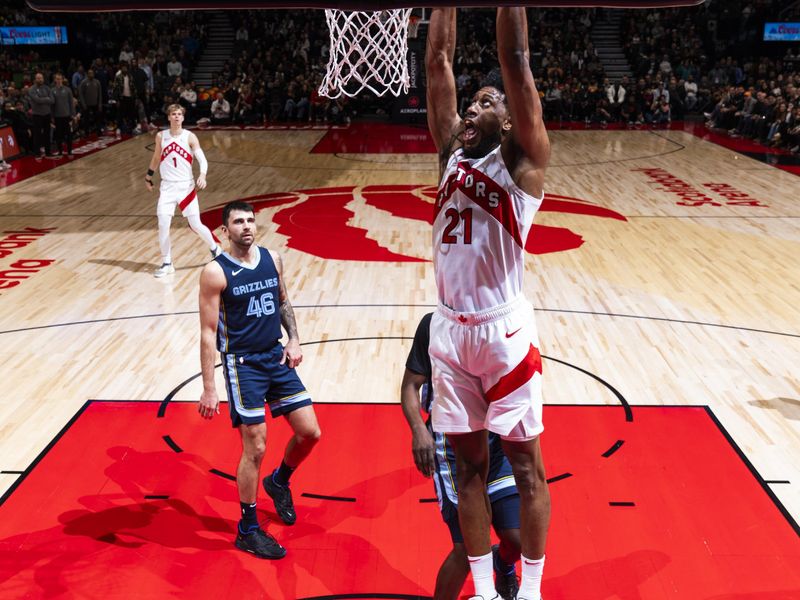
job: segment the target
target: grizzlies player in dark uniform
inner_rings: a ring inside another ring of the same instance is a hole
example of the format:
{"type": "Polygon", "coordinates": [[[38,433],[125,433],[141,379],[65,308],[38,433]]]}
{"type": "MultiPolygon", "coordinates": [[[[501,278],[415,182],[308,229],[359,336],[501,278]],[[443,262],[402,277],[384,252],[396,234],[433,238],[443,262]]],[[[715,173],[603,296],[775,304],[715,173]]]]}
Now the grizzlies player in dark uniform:
{"type": "Polygon", "coordinates": [[[256,516],[256,501],[261,464],[266,446],[265,400],[273,418],[284,415],[295,434],[288,442],[281,465],[263,479],[263,486],[274,502],[277,513],[284,523],[291,525],[297,520],[288,483],[291,474],[308,455],[320,438],[320,430],[310,398],[294,369],[303,360],[294,313],[288,298],[279,255],[255,244],[256,225],[252,205],[236,200],[223,208],[223,231],[230,239],[230,249],[204,266],[200,280],[201,361],[203,389],[198,408],[201,416],[210,420],[220,409],[214,378],[215,349],[220,352],[233,428],[239,429],[243,448],[236,479],[241,504],[241,518],[235,543],[238,548],[262,558],[282,558],[287,552],[275,539],[260,528],[256,516]],[[280,344],[282,324],[289,337],[285,346],[280,344]]]}
{"type": "MultiPolygon", "coordinates": [[[[412,450],[416,466],[425,477],[433,477],[435,489],[443,518],[450,531],[453,547],[441,566],[437,576],[434,600],[455,600],[459,595],[470,569],[458,519],[455,453],[446,435],[433,431],[430,418],[424,423],[419,409],[430,415],[433,396],[431,381],[431,363],[428,351],[432,313],[427,313],[419,323],[407,361],[401,387],[401,402],[404,414],[412,432],[412,450]]],[[[500,545],[493,547],[496,592],[505,600],[514,600],[518,587],[515,565],[520,556],[519,513],[519,498],[510,463],[503,452],[499,435],[489,432],[488,437],[490,455],[487,490],[492,509],[492,524],[501,541],[500,545]]]]}

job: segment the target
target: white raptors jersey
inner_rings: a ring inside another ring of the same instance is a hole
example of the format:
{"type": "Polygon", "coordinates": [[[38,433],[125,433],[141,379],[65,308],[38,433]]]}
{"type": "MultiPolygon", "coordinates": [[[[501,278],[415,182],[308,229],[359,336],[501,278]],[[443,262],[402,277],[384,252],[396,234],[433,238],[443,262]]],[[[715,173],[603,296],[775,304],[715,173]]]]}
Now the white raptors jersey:
{"type": "Polygon", "coordinates": [[[434,267],[440,303],[457,311],[474,312],[490,309],[509,302],[521,294],[523,289],[525,243],[535,214],[543,200],[526,193],[515,184],[503,160],[500,145],[495,150],[478,159],[467,159],[462,149],[456,150],[450,157],[439,188],[435,207],[433,229],[434,267]]]}
{"type": "Polygon", "coordinates": [[[189,145],[189,134],[188,130],[182,130],[178,136],[174,137],[170,134],[170,129],[161,131],[162,138],[161,145],[162,149],[159,170],[162,181],[179,181],[184,182],[193,180],[192,164],[193,160],[193,152],[189,145]]]}

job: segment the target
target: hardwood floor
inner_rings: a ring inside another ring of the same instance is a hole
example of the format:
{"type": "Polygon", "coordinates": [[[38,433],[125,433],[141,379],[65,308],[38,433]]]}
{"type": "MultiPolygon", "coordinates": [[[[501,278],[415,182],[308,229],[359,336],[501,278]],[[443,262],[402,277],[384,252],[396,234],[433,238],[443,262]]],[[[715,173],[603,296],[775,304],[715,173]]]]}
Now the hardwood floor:
{"type": "MultiPolygon", "coordinates": [[[[771,489],[796,521],[800,518],[800,291],[797,262],[800,251],[799,181],[795,176],[679,131],[552,131],[553,159],[546,180],[547,202],[535,220],[534,238],[552,242],[528,256],[526,291],[535,306],[545,362],[545,402],[553,404],[616,404],[620,400],[607,386],[572,367],[583,369],[615,388],[630,405],[708,405],[758,473],[771,484],[771,489]]],[[[0,254],[0,356],[4,389],[0,412],[0,471],[24,471],[88,399],[145,399],[158,401],[198,371],[197,276],[209,253],[179,216],[172,222],[176,274],[159,280],[151,275],[158,259],[154,195],[145,190],[142,177],[150,156],[149,137],[141,136],[0,190],[0,231],[31,242],[0,254]]],[[[425,186],[436,186],[437,166],[433,154],[311,154],[325,130],[279,131],[210,131],[198,133],[210,163],[209,188],[199,194],[205,222],[213,220],[216,208],[233,199],[283,193],[283,197],[259,198],[259,242],[283,253],[288,287],[297,315],[306,358],[299,372],[317,401],[395,403],[407,351],[418,320],[436,301],[430,257],[430,225],[414,211],[426,200],[425,186]]],[[[174,400],[195,401],[200,391],[198,379],[180,388],[174,400]]],[[[0,475],[0,493],[8,489],[18,475],[0,475]]]]}

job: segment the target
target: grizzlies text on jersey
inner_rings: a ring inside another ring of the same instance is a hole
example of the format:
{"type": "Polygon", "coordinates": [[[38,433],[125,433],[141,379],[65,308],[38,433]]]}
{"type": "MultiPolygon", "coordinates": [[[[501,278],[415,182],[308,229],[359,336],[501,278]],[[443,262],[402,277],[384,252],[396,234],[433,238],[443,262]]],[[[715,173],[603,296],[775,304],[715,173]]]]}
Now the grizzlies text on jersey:
{"type": "Polygon", "coordinates": [[[215,259],[222,268],[226,278],[227,285],[220,298],[219,319],[217,334],[217,349],[223,353],[240,353],[266,351],[273,347],[281,337],[279,278],[275,264],[268,250],[258,246],[259,254],[258,262],[252,267],[239,262],[226,252],[215,259]]]}

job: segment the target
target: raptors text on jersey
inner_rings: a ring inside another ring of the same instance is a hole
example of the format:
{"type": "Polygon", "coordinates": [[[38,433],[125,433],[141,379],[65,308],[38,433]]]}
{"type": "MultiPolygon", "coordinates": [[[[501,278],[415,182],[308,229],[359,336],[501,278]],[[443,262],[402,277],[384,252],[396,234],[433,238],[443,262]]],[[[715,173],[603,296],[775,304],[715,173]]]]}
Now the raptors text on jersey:
{"type": "Polygon", "coordinates": [[[185,181],[193,179],[192,165],[193,161],[193,152],[189,145],[189,131],[183,129],[178,136],[173,137],[169,129],[162,131],[161,153],[159,170],[162,181],[185,181]]]}
{"type": "Polygon", "coordinates": [[[460,148],[451,155],[441,181],[436,201],[433,229],[434,267],[440,303],[458,311],[475,312],[489,309],[509,302],[521,294],[523,290],[525,244],[535,214],[543,200],[526,193],[515,184],[503,160],[500,145],[495,150],[478,159],[468,159],[460,148]]]}

